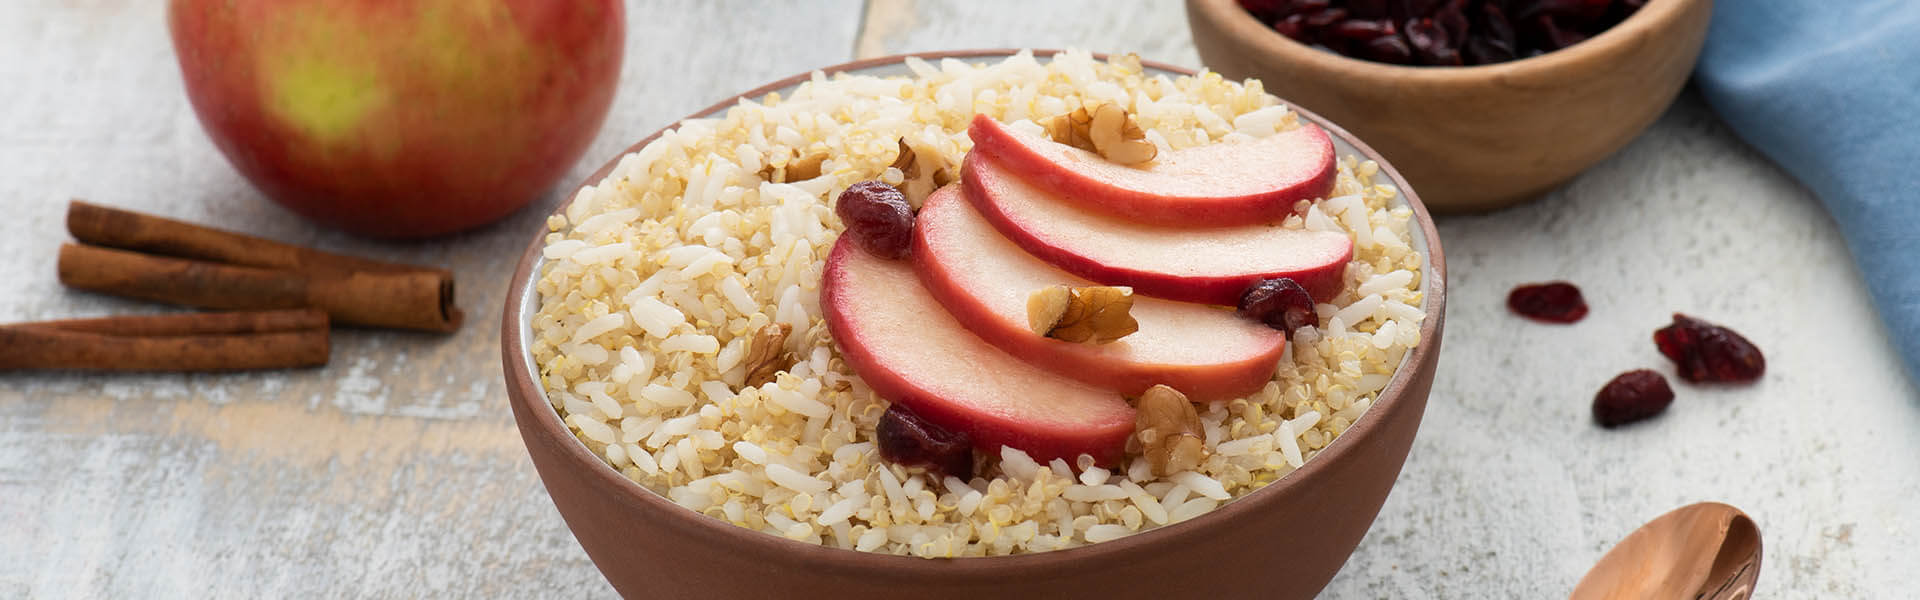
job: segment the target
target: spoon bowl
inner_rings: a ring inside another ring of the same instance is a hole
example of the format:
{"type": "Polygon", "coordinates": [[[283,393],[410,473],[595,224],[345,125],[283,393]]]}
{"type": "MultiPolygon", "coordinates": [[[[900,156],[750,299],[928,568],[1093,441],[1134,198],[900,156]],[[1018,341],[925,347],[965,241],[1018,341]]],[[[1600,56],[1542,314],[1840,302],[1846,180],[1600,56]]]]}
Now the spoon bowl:
{"type": "Polygon", "coordinates": [[[1760,569],[1762,544],[1759,531],[1753,520],[1734,506],[1705,501],[1675,509],[1638,528],[1607,552],[1576,586],[1569,600],[1595,600],[1623,598],[1678,598],[1708,600],[1745,600],[1750,597],[1760,569]]]}

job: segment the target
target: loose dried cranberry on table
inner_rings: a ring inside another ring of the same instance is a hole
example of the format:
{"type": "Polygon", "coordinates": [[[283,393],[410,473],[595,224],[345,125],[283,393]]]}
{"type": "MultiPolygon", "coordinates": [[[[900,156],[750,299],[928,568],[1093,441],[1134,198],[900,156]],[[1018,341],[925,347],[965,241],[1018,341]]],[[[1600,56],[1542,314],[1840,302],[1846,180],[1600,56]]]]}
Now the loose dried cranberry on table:
{"type": "Polygon", "coordinates": [[[855,242],[873,255],[889,259],[905,258],[910,249],[915,215],[904,194],[892,186],[880,181],[864,181],[851,185],[837,197],[834,210],[846,227],[846,234],[854,236],[855,242]]]}
{"type": "Polygon", "coordinates": [[[1610,381],[1597,393],[1592,409],[1594,418],[1601,426],[1609,428],[1649,418],[1663,412],[1671,403],[1674,398],[1674,393],[1663,376],[1652,370],[1641,369],[1623,373],[1610,381]]]}
{"type": "Polygon", "coordinates": [[[1765,360],[1760,350],[1744,337],[1729,329],[1680,314],[1675,312],[1672,324],[1656,331],[1653,338],[1661,353],[1674,362],[1681,377],[1688,382],[1746,382],[1758,379],[1765,372],[1765,360]]]}
{"type": "Polygon", "coordinates": [[[1513,312],[1535,320],[1553,323],[1571,323],[1579,321],[1590,311],[1578,287],[1569,282],[1556,282],[1522,285],[1514,288],[1508,296],[1507,305],[1513,312]]]}
{"type": "Polygon", "coordinates": [[[1273,278],[1256,281],[1244,292],[1237,311],[1243,317],[1259,321],[1286,333],[1288,337],[1298,328],[1316,323],[1313,299],[1306,289],[1291,278],[1273,278]]]}
{"type": "Polygon", "coordinates": [[[1443,66],[1489,64],[1537,55],[1573,45],[1618,24],[1643,6],[1646,0],[1239,0],[1242,8],[1281,34],[1306,44],[1356,58],[1396,64],[1443,66]]]}
{"type": "Polygon", "coordinates": [[[952,431],[927,421],[902,404],[892,404],[883,414],[876,429],[877,447],[883,459],[901,465],[922,467],[964,480],[972,478],[973,470],[972,442],[966,433],[952,431]]]}

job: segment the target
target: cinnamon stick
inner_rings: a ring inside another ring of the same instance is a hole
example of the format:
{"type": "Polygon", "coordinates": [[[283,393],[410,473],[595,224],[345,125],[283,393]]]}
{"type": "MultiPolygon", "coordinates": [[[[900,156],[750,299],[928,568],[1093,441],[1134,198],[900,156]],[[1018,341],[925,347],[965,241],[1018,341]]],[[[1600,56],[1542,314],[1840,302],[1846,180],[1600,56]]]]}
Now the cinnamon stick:
{"type": "Polygon", "coordinates": [[[312,310],[245,313],[213,313],[52,321],[0,326],[0,370],[33,369],[59,369],[135,371],[223,371],[318,366],[328,363],[330,343],[325,314],[312,310]]]}
{"type": "Polygon", "coordinates": [[[451,280],[451,274],[447,270],[378,261],[322,251],[146,214],[88,203],[75,199],[70,202],[66,225],[74,238],[85,244],[234,265],[298,271],[311,275],[342,275],[358,272],[424,272],[440,274],[451,280]]]}
{"type": "Polygon", "coordinates": [[[427,270],[363,272],[312,275],[298,271],[262,268],[158,256],[71,243],[62,245],[58,267],[60,281],[70,287],[121,296],[203,308],[256,310],[312,307],[325,311],[333,321],[349,324],[446,332],[456,329],[462,316],[452,304],[452,280],[427,270]]]}
{"type": "MultiPolygon", "coordinates": [[[[254,269],[250,271],[195,270],[193,274],[150,275],[136,291],[147,291],[147,296],[70,284],[96,291],[210,308],[274,308],[298,306],[319,306],[340,323],[444,332],[456,330],[464,315],[454,303],[454,283],[451,271],[345,256],[73,199],[66,222],[71,235],[86,244],[188,260],[164,264],[184,272],[186,263],[254,269]],[[249,299],[220,299],[203,297],[236,289],[253,294],[249,299]],[[213,285],[205,294],[190,290],[161,290],[168,285],[213,285]],[[282,273],[273,277],[258,272],[264,269],[282,273]],[[305,303],[288,304],[290,298],[302,298],[305,303]]],[[[123,285],[138,272],[121,270],[105,272],[123,285]]],[[[124,259],[102,268],[125,269],[137,266],[124,259]]],[[[67,281],[68,252],[62,248],[62,281],[67,281]]]]}
{"type": "Polygon", "coordinates": [[[83,319],[45,321],[5,325],[0,327],[33,328],[82,333],[143,337],[266,333],[326,329],[329,323],[326,313],[317,309],[278,310],[192,313],[164,315],[118,316],[83,319]]]}

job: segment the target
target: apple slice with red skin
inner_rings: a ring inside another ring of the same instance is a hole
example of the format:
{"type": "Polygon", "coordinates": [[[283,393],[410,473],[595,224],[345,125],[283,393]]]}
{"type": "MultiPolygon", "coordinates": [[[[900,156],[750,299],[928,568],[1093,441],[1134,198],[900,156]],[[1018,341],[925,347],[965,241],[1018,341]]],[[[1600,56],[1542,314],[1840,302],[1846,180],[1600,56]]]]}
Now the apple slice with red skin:
{"type": "Polygon", "coordinates": [[[1019,177],[1080,207],[1139,222],[1172,226],[1205,227],[1260,224],[1278,221],[1289,215],[1298,201],[1326,197],[1336,180],[1335,149],[1325,131],[1311,124],[1252,141],[1218,143],[1162,153],[1154,160],[1141,166],[1120,165],[1099,155],[1012,128],[984,115],[976,115],[968,132],[975,145],[970,153],[989,155],[1019,177]]]}
{"type": "Polygon", "coordinates": [[[970,435],[977,448],[995,453],[1003,445],[1021,449],[1041,462],[1062,457],[1070,462],[1084,452],[1104,464],[1117,464],[1133,426],[1134,411],[1120,395],[1042,370],[998,349],[968,331],[920,284],[909,261],[876,258],[843,235],[826,258],[821,295],[825,320],[847,364],[882,398],[905,405],[931,423],[970,435]]]}
{"type": "Polygon", "coordinates": [[[1286,341],[1284,333],[1220,307],[1150,298],[1136,298],[1131,311],[1140,329],[1109,344],[1080,344],[1051,339],[1030,330],[1025,301],[1033,291],[1052,285],[1080,286],[1097,285],[1055,268],[1008,241],[961,196],[958,186],[948,186],[929,195],[916,219],[912,259],[922,284],[961,324],[981,338],[1028,363],[1095,386],[1135,397],[1157,383],[1173,387],[1197,402],[1229,399],[1254,393],[1271,380],[1286,341]]]}
{"type": "Polygon", "coordinates": [[[1008,171],[1000,161],[974,151],[964,160],[963,192],[980,214],[1007,238],[1031,254],[1069,273],[1106,285],[1133,287],[1136,294],[1181,301],[1236,306],[1250,284],[1266,278],[1287,277],[1301,284],[1317,302],[1325,302],[1341,290],[1344,269],[1352,255],[1352,241],[1345,233],[1285,228],[1270,224],[1197,228],[1139,222],[1090,211],[1071,204],[1008,171]]]}

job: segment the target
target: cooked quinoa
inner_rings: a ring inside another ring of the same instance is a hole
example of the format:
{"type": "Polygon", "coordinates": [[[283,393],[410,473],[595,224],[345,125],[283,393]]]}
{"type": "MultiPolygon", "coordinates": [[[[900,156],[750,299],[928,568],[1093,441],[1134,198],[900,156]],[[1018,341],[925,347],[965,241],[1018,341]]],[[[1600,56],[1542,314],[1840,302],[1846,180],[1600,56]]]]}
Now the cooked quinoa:
{"type": "Polygon", "coordinates": [[[549,219],[531,349],[549,400],[578,438],[606,463],[639,484],[701,514],[790,539],[855,550],[932,557],[1003,555],[1068,548],[1192,518],[1288,475],[1358,420],[1420,337],[1422,258],[1410,245],[1411,210],[1396,204],[1393,186],[1374,183],[1376,163],[1344,157],[1331,198],[1305,205],[1284,227],[1345,231],[1356,241],[1345,292],[1318,308],[1320,324],[1294,332],[1271,383],[1252,396],[1200,407],[1209,457],[1199,469],[1158,478],[1135,452],[1117,472],[1097,466],[1088,458],[1039,464],[1017,449],[1003,449],[970,482],[911,470],[881,461],[871,437],[886,404],[850,371],[830,338],[818,301],[824,258],[842,228],[829,200],[852,183],[877,178],[900,186],[902,172],[891,167],[903,137],[922,161],[933,155],[956,166],[971,146],[965,127],[980,112],[1038,134],[1035,121],[1098,100],[1122,104],[1162,151],[1260,137],[1299,126],[1297,117],[1252,81],[1233,83],[1211,72],[1180,78],[1147,74],[1131,54],[1100,62],[1084,52],[1066,52],[1043,64],[1025,51],[992,65],[907,59],[913,77],[813,76],[789,95],[742,102],[713,118],[687,120],[621,161],[606,180],[581,189],[563,214],[549,219]],[[795,363],[772,383],[747,388],[744,358],[752,334],[772,322],[793,325],[785,348],[795,363]],[[824,151],[818,178],[771,184],[764,173],[824,151]]]}

